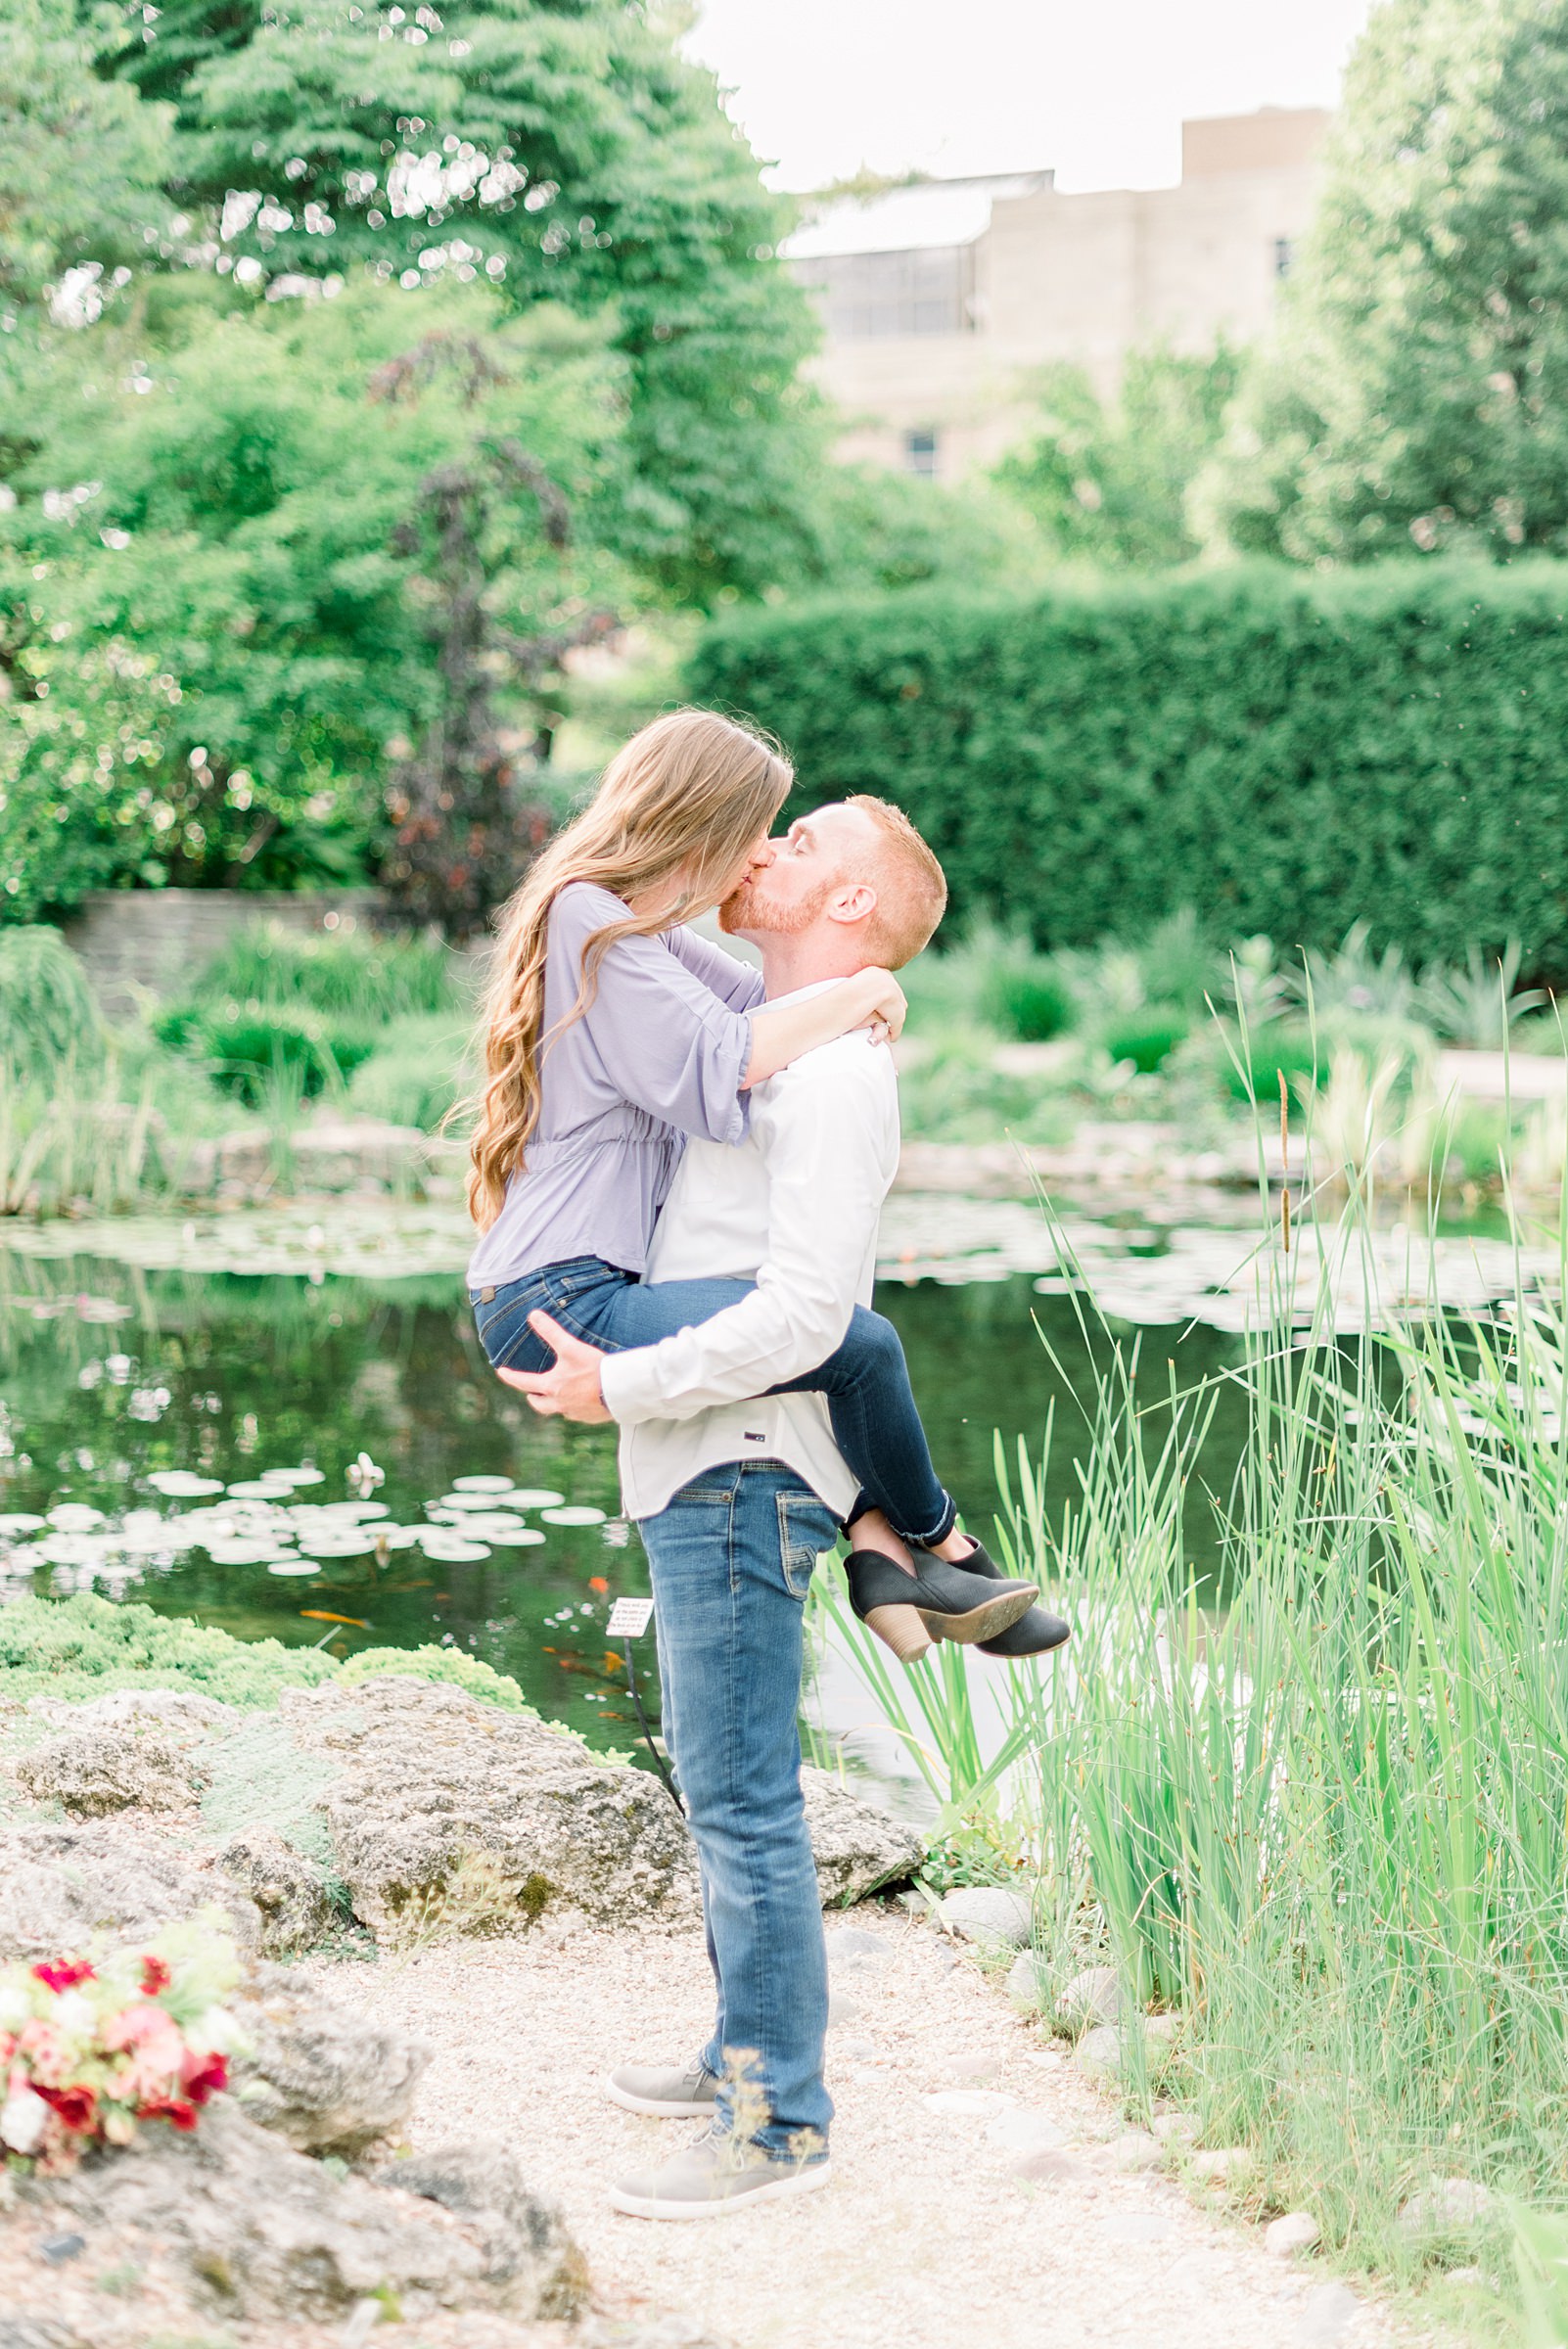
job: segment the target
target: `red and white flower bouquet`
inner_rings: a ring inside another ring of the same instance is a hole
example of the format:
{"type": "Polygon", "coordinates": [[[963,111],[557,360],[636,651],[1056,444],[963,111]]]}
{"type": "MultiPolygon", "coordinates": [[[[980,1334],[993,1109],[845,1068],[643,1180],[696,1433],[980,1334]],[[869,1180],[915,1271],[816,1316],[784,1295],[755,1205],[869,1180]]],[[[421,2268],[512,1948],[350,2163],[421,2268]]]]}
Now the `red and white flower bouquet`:
{"type": "Polygon", "coordinates": [[[111,1955],[5,1965],[0,1973],[0,2153],[56,2174],[70,2169],[89,2147],[129,2144],[144,2122],[162,2119],[181,2131],[196,2128],[200,2107],[227,2084],[229,2059],[244,2043],[223,2003],[241,1971],[221,1911],[209,1911],[111,1955]]]}

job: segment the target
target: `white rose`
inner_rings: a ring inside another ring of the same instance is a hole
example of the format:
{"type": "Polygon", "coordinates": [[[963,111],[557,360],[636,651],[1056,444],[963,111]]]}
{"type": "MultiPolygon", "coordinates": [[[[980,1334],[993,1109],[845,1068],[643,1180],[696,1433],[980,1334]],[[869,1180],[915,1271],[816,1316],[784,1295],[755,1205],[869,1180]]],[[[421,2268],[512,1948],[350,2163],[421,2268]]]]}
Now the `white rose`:
{"type": "Polygon", "coordinates": [[[231,2013],[215,2004],[208,2009],[184,2030],[186,2044],[196,2052],[230,2054],[249,2051],[250,2043],[243,2029],[231,2013]]]}
{"type": "Polygon", "coordinates": [[[96,2033],[97,2017],[93,2004],[79,1990],[69,1989],[58,1995],[48,2018],[64,2033],[79,2039],[91,2039],[96,2033]]]}
{"type": "Polygon", "coordinates": [[[27,1990],[19,1984],[0,1982],[0,2030],[16,2033],[32,2014],[32,2000],[27,1990]]]}
{"type": "Polygon", "coordinates": [[[51,2108],[27,2087],[23,2086],[12,2090],[0,2109],[0,2142],[17,2154],[29,2155],[35,2152],[41,2141],[51,2108]]]}

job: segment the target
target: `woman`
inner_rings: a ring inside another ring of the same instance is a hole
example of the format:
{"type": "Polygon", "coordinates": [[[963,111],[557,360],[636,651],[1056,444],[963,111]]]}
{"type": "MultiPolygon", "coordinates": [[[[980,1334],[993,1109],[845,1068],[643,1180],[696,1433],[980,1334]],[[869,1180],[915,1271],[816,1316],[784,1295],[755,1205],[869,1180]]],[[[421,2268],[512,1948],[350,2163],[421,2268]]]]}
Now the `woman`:
{"type": "MultiPolygon", "coordinates": [[[[767,836],[792,784],[791,770],[772,745],[715,714],[684,710],[649,724],[611,762],[593,802],[537,859],[512,900],[501,931],[484,1025],[484,1090],[471,1148],[470,1206],[483,1234],[468,1270],[482,1342],[496,1368],[542,1370],[551,1358],[527,1316],[567,1307],[573,1327],[607,1351],[650,1344],[690,1323],[693,1284],[682,1282],[680,1309],[641,1279],[653,1227],[687,1134],[737,1144],[748,1130],[748,1089],[814,1047],[870,1023],[897,1036],[905,1004],[890,973],[868,969],[793,1004],[766,1007],[759,974],[683,927],[685,918],[721,902],[770,852],[767,836]]],[[[954,1530],[954,1506],[935,1477],[897,1338],[880,1318],[858,1308],[843,1346],[794,1386],[824,1394],[839,1446],[863,1490],[852,1527],[851,1591],[857,1612],[904,1657],[923,1652],[932,1635],[992,1642],[1008,1632],[1037,1595],[1029,1584],[1003,1582],[982,1548],[954,1530]],[[882,1520],[920,1557],[918,1591],[899,1589],[908,1570],[889,1557],[882,1520]],[[865,1426],[882,1431],[877,1457],[866,1457],[865,1426]]],[[[735,1301],[736,1283],[713,1282],[712,1313],[735,1301]]]]}

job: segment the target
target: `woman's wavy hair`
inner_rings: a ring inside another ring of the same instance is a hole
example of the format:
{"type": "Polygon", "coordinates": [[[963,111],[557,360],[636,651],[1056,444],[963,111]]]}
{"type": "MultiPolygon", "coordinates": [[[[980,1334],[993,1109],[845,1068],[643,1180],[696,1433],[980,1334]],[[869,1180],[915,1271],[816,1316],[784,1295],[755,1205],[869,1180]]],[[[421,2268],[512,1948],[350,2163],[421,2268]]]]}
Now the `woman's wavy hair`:
{"type": "Polygon", "coordinates": [[[771,828],[793,783],[793,771],[777,744],[713,712],[686,708],[659,717],[634,735],[608,764],[592,803],[537,856],[502,914],[483,1021],[483,1085],[470,1145],[469,1207],[476,1223],[486,1230],[499,1216],[509,1175],[521,1169],[540,1112],[541,1035],[549,916],[556,895],[572,881],[591,882],[625,899],[679,875],[679,891],[664,910],[607,923],[585,943],[577,999],[556,1034],[590,1007],[604,954],[623,937],[652,935],[721,900],[753,842],[771,828]]]}

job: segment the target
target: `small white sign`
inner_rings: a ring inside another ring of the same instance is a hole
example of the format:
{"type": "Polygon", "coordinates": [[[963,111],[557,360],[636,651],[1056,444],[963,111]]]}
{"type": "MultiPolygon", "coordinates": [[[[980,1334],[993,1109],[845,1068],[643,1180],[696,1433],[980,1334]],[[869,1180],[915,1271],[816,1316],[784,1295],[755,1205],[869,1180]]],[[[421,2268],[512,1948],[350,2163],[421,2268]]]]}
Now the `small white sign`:
{"type": "Polygon", "coordinates": [[[646,1632],[654,1610],[652,1597],[623,1596],[614,1601],[606,1626],[608,1635],[638,1637],[646,1632]]]}

